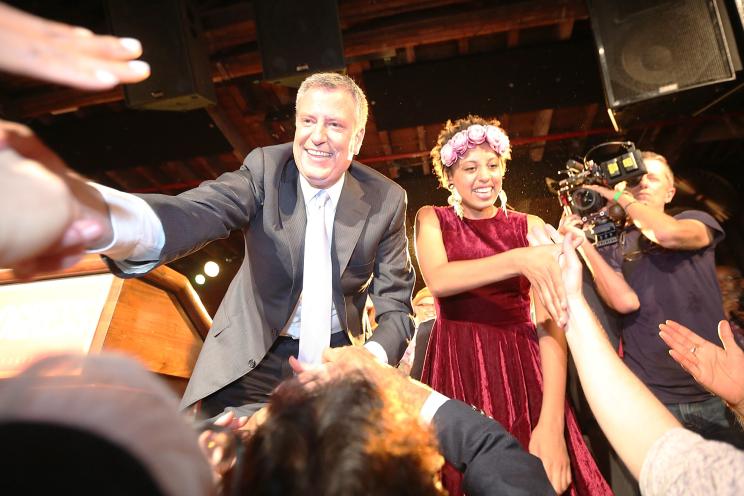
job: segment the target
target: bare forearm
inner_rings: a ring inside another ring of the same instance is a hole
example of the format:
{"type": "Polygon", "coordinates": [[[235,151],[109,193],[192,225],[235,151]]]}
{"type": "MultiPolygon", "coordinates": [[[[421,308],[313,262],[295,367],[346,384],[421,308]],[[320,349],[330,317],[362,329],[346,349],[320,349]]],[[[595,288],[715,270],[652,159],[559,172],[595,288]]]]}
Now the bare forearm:
{"type": "Polygon", "coordinates": [[[706,246],[710,241],[706,228],[702,223],[678,220],[662,211],[657,210],[637,201],[630,194],[623,194],[617,201],[632,218],[634,224],[640,229],[644,236],[668,249],[697,249],[706,246]]]}
{"type": "Polygon", "coordinates": [[[9,148],[0,152],[0,211],[8,214],[0,217],[0,267],[11,266],[17,262],[35,256],[60,237],[71,221],[73,214],[73,205],[68,188],[62,179],[37,162],[23,158],[9,148]],[[46,205],[54,205],[52,209],[46,209],[46,205]]]}
{"type": "Polygon", "coordinates": [[[539,343],[543,382],[543,396],[539,422],[542,424],[549,425],[557,431],[562,433],[565,423],[565,394],[567,367],[567,346],[565,337],[562,331],[549,320],[539,326],[539,343]]]}
{"type": "Polygon", "coordinates": [[[569,319],[566,329],[566,337],[575,361],[582,386],[595,417],[608,439],[637,479],[649,449],[658,438],[670,429],[681,425],[671,414],[621,361],[595,317],[582,297],[569,298],[569,319]]]}
{"type": "Polygon", "coordinates": [[[602,299],[612,308],[618,312],[624,314],[632,312],[638,309],[640,305],[637,295],[622,276],[611,267],[590,243],[584,243],[579,249],[593,274],[595,285],[602,299]]]}
{"type": "Polygon", "coordinates": [[[521,274],[519,267],[521,249],[514,249],[503,253],[479,259],[449,262],[444,263],[437,267],[432,267],[424,274],[425,282],[434,296],[443,297],[460,293],[499,281],[511,278],[521,274]]]}

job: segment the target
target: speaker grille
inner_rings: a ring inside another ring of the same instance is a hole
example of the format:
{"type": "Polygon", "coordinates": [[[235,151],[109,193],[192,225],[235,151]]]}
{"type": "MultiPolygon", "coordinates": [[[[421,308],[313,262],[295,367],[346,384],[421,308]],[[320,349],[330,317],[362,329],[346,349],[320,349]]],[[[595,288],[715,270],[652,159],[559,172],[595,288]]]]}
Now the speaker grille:
{"type": "Polygon", "coordinates": [[[590,11],[595,39],[598,46],[603,78],[609,106],[613,108],[664,94],[733,79],[734,72],[716,4],[710,0],[636,1],[617,2],[609,0],[601,1],[591,0],[590,11]]]}
{"type": "Polygon", "coordinates": [[[208,57],[200,38],[201,27],[190,3],[186,0],[106,0],[108,19],[113,35],[137,37],[143,44],[143,59],[151,65],[151,77],[139,83],[125,85],[124,89],[127,105],[132,108],[156,110],[186,111],[215,104],[216,100],[208,57]]]}
{"type": "Polygon", "coordinates": [[[255,0],[254,5],[256,17],[258,40],[262,58],[264,80],[296,86],[308,75],[316,72],[341,70],[346,68],[336,0],[255,0]]]}

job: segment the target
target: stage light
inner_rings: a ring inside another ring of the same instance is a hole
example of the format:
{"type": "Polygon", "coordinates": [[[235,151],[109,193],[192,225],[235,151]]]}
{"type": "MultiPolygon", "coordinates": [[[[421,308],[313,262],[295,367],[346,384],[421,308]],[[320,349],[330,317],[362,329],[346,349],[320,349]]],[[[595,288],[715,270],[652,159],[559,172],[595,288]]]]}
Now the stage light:
{"type": "Polygon", "coordinates": [[[207,276],[211,277],[215,277],[219,274],[220,268],[218,264],[216,262],[212,261],[208,261],[204,266],[204,272],[207,276]]]}
{"type": "Polygon", "coordinates": [[[206,281],[206,279],[204,275],[202,274],[197,274],[194,279],[197,284],[199,285],[203,285],[206,281]]]}

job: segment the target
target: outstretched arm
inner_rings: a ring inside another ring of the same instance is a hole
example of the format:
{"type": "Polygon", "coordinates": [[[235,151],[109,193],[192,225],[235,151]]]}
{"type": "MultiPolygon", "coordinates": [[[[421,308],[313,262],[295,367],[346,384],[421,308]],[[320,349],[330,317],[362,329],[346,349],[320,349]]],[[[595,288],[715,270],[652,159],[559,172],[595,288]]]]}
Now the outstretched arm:
{"type": "MultiPolygon", "coordinates": [[[[563,240],[562,275],[567,293],[569,318],[565,329],[567,341],[575,361],[582,386],[593,413],[606,436],[636,478],[638,478],[646,456],[656,441],[669,430],[681,426],[673,416],[628,368],[623,364],[581,293],[581,265],[573,244],[574,234],[569,232],[563,240]]],[[[556,231],[552,230],[550,234],[554,241],[560,242],[556,231]]]]}
{"type": "MultiPolygon", "coordinates": [[[[610,266],[604,258],[591,243],[585,242],[578,248],[591,272],[599,295],[608,306],[619,313],[624,314],[636,311],[641,306],[637,295],[627,282],[620,271],[610,266]]],[[[583,239],[585,235],[581,228],[581,219],[576,215],[564,215],[561,220],[560,231],[564,233],[570,231],[583,239]]]]}
{"type": "MultiPolygon", "coordinates": [[[[108,211],[100,195],[81,178],[66,167],[60,159],[40,142],[26,126],[0,120],[0,211],[13,214],[0,217],[0,267],[12,267],[21,278],[39,271],[52,270],[70,265],[78,259],[86,246],[106,243],[112,233],[107,229],[108,211]]],[[[147,63],[133,60],[142,55],[142,47],[136,39],[94,35],[89,30],[44,19],[0,3],[0,69],[78,88],[96,90],[111,88],[118,84],[138,82],[148,77],[150,70],[147,63]]]]}
{"type": "Polygon", "coordinates": [[[744,353],[736,342],[729,324],[725,319],[718,323],[718,332],[723,348],[702,338],[686,327],[676,322],[669,320],[660,325],[660,335],[670,348],[669,354],[701,385],[724,400],[740,418],[744,420],[744,353]]]}
{"type": "Polygon", "coordinates": [[[5,146],[0,152],[0,211],[7,213],[0,218],[0,266],[13,268],[20,278],[37,272],[52,270],[71,265],[82,255],[87,246],[104,245],[111,239],[111,227],[108,218],[108,208],[99,193],[74,172],[67,168],[60,158],[39,141],[30,129],[23,125],[0,120],[0,147],[5,146]]]}

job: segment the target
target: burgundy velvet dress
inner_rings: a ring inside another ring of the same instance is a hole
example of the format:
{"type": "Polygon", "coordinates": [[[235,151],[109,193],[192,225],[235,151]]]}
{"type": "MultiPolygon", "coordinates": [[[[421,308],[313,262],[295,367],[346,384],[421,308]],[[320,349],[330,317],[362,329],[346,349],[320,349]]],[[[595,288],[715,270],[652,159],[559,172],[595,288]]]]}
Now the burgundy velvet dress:
{"type": "MultiPolygon", "coordinates": [[[[531,433],[539,419],[542,397],[543,383],[536,329],[530,318],[530,281],[520,276],[453,296],[435,299],[437,317],[430,339],[424,364],[422,381],[449,397],[461,400],[480,409],[498,421],[528,450],[531,433]]],[[[451,207],[435,207],[449,261],[477,259],[527,245],[527,215],[510,210],[507,217],[501,209],[492,219],[459,219],[451,207]]],[[[566,442],[571,464],[573,482],[565,494],[578,495],[603,495],[612,493],[599,471],[584,442],[573,413],[566,403],[566,442]]],[[[443,482],[451,496],[461,494],[459,473],[447,464],[443,472],[443,482]]]]}

